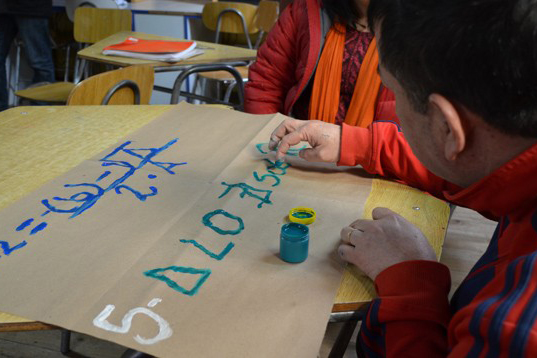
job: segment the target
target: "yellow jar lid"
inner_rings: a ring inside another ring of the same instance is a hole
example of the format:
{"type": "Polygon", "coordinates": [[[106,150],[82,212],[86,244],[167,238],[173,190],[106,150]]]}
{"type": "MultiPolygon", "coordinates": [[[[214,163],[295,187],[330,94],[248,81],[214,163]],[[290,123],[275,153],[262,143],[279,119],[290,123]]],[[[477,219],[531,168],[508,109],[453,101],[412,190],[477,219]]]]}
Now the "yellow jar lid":
{"type": "Polygon", "coordinates": [[[290,221],[293,222],[308,225],[314,222],[316,218],[316,214],[314,210],[310,208],[304,207],[298,207],[291,209],[288,216],[290,221]]]}

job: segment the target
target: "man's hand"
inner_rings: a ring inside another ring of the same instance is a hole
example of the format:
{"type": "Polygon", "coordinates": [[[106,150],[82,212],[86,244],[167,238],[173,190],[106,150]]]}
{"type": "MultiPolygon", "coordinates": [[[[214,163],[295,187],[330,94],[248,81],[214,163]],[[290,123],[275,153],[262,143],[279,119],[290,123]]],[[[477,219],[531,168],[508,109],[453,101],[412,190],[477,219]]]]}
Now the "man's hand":
{"type": "Polygon", "coordinates": [[[337,125],[315,120],[310,120],[306,121],[291,119],[285,119],[273,132],[270,139],[269,146],[271,150],[277,150],[276,155],[276,160],[283,158],[291,146],[298,144],[303,141],[307,141],[312,148],[303,149],[299,152],[299,156],[307,161],[318,162],[338,162],[340,155],[341,127],[337,125]]]}
{"type": "Polygon", "coordinates": [[[338,252],[343,259],[355,265],[373,280],[384,269],[401,262],[413,260],[436,260],[436,255],[421,231],[401,216],[386,208],[377,207],[372,211],[373,220],[357,220],[341,230],[342,243],[339,247],[338,252]]]}

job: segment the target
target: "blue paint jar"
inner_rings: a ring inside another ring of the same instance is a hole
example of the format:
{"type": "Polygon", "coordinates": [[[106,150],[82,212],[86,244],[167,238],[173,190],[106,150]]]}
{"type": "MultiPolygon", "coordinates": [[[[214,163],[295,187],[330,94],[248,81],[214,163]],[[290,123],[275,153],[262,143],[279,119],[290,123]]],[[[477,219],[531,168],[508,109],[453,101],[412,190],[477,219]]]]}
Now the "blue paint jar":
{"type": "Polygon", "coordinates": [[[289,223],[283,225],[281,229],[280,242],[280,258],[284,261],[291,263],[299,263],[304,261],[308,258],[309,236],[309,230],[306,225],[298,223],[289,223]]]}

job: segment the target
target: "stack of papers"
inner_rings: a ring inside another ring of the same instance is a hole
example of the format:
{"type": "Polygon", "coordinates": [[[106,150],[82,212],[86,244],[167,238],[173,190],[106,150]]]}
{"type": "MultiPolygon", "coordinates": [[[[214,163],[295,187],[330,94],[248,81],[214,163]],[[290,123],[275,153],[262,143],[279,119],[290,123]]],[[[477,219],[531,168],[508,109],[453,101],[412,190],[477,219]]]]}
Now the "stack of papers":
{"type": "Polygon", "coordinates": [[[110,55],[127,57],[150,60],[169,62],[178,62],[203,53],[203,51],[196,48],[196,42],[190,41],[172,41],[150,40],[139,39],[134,37],[128,37],[124,42],[105,47],[102,53],[105,55],[110,55]]]}

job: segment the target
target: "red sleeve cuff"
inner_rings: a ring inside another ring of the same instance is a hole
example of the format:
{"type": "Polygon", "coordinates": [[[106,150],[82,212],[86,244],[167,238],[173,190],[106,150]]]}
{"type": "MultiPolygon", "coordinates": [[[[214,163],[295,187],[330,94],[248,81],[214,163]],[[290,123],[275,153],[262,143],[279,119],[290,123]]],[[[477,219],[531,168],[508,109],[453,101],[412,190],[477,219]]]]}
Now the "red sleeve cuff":
{"type": "Polygon", "coordinates": [[[383,309],[383,317],[396,316],[400,319],[413,319],[434,320],[446,326],[450,316],[448,297],[451,284],[449,270],[446,266],[435,261],[416,260],[403,262],[387,268],[378,275],[375,280],[375,288],[381,300],[383,309]]]}
{"type": "Polygon", "coordinates": [[[372,134],[370,129],[352,126],[343,123],[342,126],[341,138],[340,155],[340,159],[337,165],[342,166],[354,166],[359,164],[368,166],[370,160],[372,149],[372,134]]]}
{"type": "Polygon", "coordinates": [[[387,268],[377,275],[375,282],[376,289],[379,296],[389,296],[431,289],[440,290],[447,295],[451,286],[450,275],[448,267],[436,261],[415,260],[413,261],[405,261],[387,268]]]}

